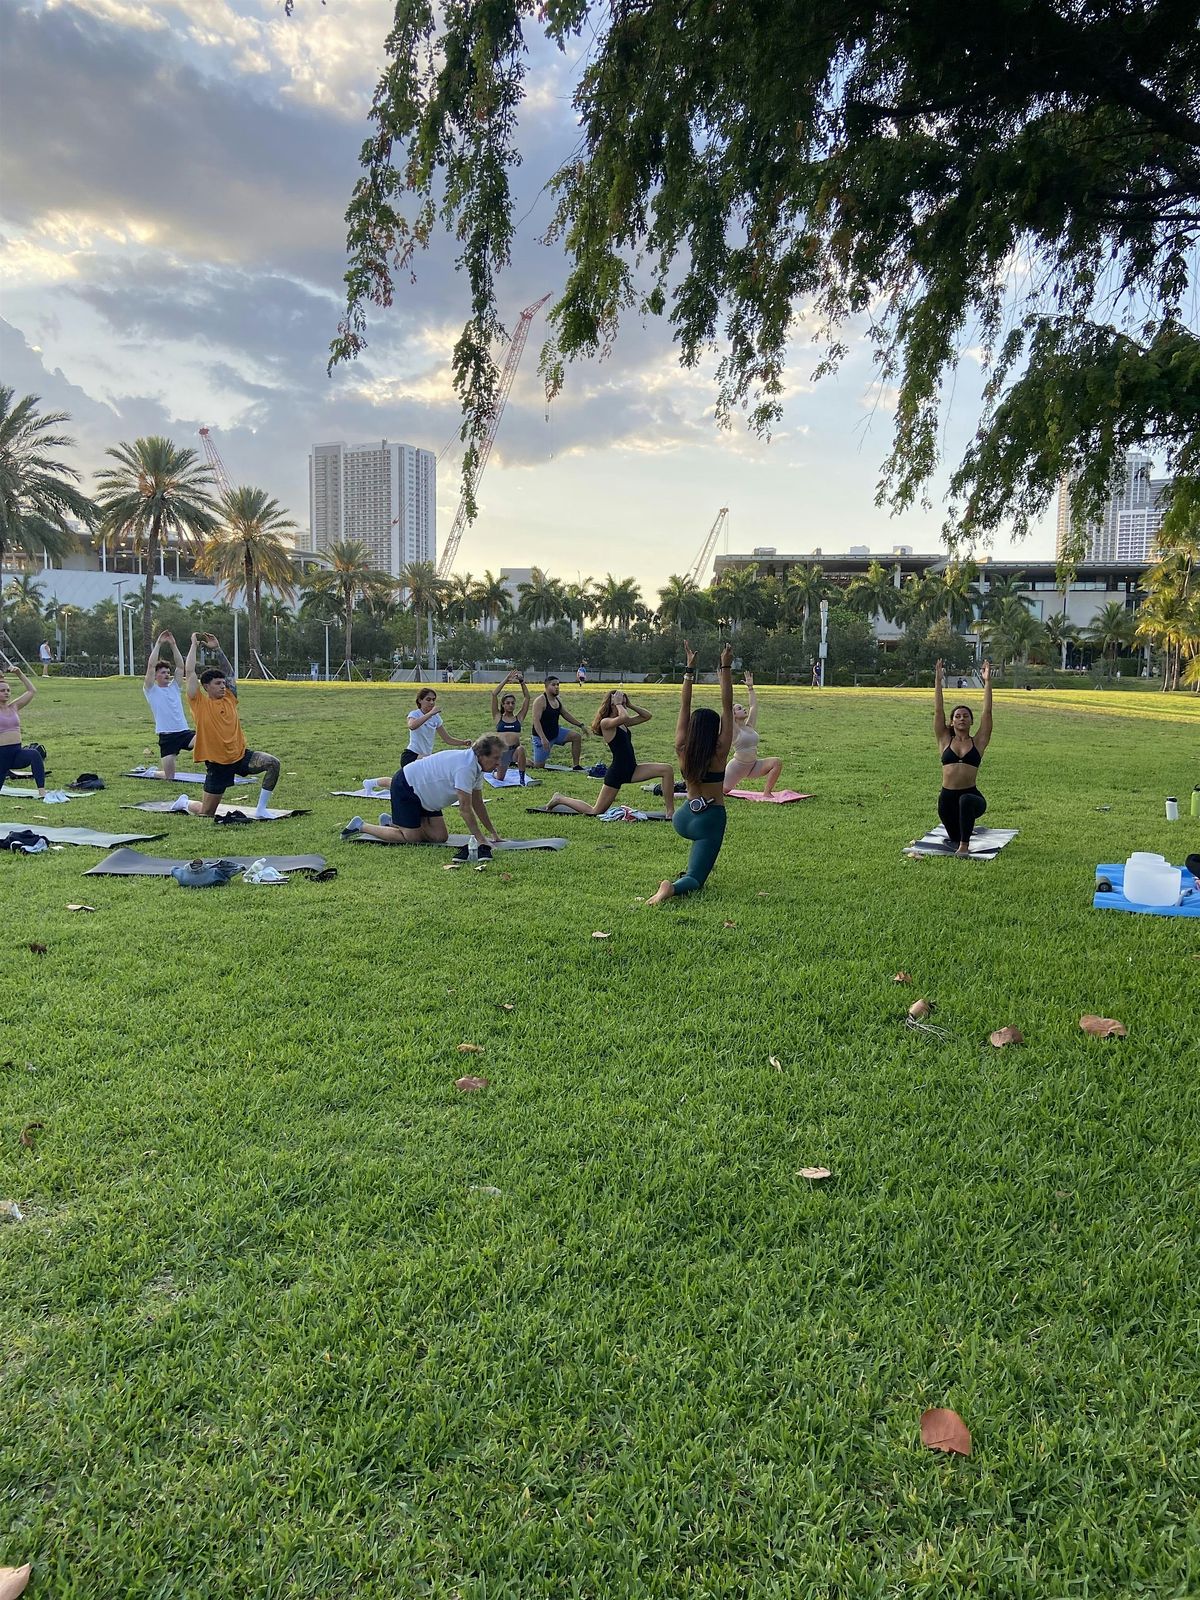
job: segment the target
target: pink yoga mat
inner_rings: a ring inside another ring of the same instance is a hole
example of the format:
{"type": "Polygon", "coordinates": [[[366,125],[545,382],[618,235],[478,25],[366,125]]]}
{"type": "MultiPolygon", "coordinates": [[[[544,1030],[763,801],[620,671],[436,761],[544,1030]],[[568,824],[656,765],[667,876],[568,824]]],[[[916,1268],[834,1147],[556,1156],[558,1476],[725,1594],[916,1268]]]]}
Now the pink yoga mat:
{"type": "Polygon", "coordinates": [[[745,800],[781,804],[804,800],[816,797],[814,795],[790,790],[778,790],[769,795],[759,791],[736,789],[728,792],[730,796],[745,800]]]}

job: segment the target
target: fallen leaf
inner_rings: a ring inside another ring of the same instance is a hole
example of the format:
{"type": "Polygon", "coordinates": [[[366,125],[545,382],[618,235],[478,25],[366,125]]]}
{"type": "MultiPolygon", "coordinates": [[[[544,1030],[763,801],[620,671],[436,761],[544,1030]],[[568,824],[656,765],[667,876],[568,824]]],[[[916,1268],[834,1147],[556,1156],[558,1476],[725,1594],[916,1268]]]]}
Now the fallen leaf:
{"type": "Polygon", "coordinates": [[[23,1128],[19,1136],[19,1141],[22,1147],[32,1150],[35,1148],[35,1134],[43,1130],[43,1124],[39,1122],[32,1122],[23,1128]]]}
{"type": "Polygon", "coordinates": [[[512,874],[508,872],[502,872],[500,875],[502,881],[512,881],[512,874]]]}
{"type": "Polygon", "coordinates": [[[15,1600],[26,1590],[31,1574],[31,1564],[27,1563],[20,1568],[0,1567],[0,1600],[15,1600]]]}
{"type": "Polygon", "coordinates": [[[501,1002],[499,1008],[506,1012],[513,1012],[515,1009],[515,1004],[510,1002],[501,1002]]]}
{"type": "Polygon", "coordinates": [[[68,903],[65,908],[70,912],[96,912],[96,907],[81,903],[68,903]]]}
{"type": "Polygon", "coordinates": [[[477,864],[474,870],[477,872],[483,872],[487,870],[487,864],[485,863],[477,864]]]}
{"type": "Polygon", "coordinates": [[[606,940],[610,938],[611,934],[607,932],[598,931],[594,931],[591,936],[593,939],[600,940],[606,940]]]}
{"type": "Polygon", "coordinates": [[[952,1409],[936,1408],[923,1412],[920,1421],[921,1439],[926,1448],[969,1456],[972,1448],[971,1435],[961,1417],[952,1409]]]}
{"type": "Polygon", "coordinates": [[[28,947],[31,952],[37,955],[46,955],[48,948],[45,944],[37,942],[30,942],[28,947]]]}
{"type": "Polygon", "coordinates": [[[899,971],[893,976],[893,983],[899,985],[912,983],[913,979],[907,972],[899,971]]]}
{"type": "Polygon", "coordinates": [[[498,1198],[502,1196],[502,1190],[492,1185],[470,1185],[470,1192],[477,1193],[490,1197],[498,1198]]]}
{"type": "Polygon", "coordinates": [[[778,1073],[783,1071],[783,1067],[779,1057],[775,1055],[771,1055],[768,1060],[778,1073]]]}
{"type": "Polygon", "coordinates": [[[828,1179],[833,1176],[829,1168],[813,1166],[799,1169],[797,1175],[814,1182],[828,1179]]]}
{"type": "Polygon", "coordinates": [[[451,862],[444,865],[442,869],[444,871],[454,871],[460,864],[457,862],[451,862]]]}
{"type": "Polygon", "coordinates": [[[1008,1026],[994,1031],[989,1036],[989,1041],[992,1046],[999,1048],[1012,1044],[1018,1044],[1023,1043],[1023,1035],[1019,1029],[1014,1026],[1008,1026]]]}
{"type": "Polygon", "coordinates": [[[485,1053],[485,1047],[474,1043],[464,1042],[459,1044],[457,1048],[459,1053],[472,1054],[480,1054],[485,1053]]]}
{"type": "Polygon", "coordinates": [[[1114,1019],[1088,1014],[1080,1017],[1080,1028],[1090,1035],[1101,1037],[1127,1037],[1127,1029],[1122,1023],[1114,1019]]]}
{"type": "Polygon", "coordinates": [[[1054,1192],[1056,1198],[1065,1199],[1073,1196],[1074,1191],[1057,1189],[1054,1192]]]}
{"type": "Polygon", "coordinates": [[[478,1092],[489,1086],[489,1081],[486,1077],[474,1076],[465,1076],[455,1080],[455,1087],[463,1092],[478,1092]]]}
{"type": "Polygon", "coordinates": [[[723,923],[723,927],[728,929],[737,927],[734,921],[725,920],[723,923]]]}
{"type": "Polygon", "coordinates": [[[915,1020],[931,1014],[934,1008],[932,1004],[924,999],[918,999],[908,1009],[908,1017],[915,1020]]]}

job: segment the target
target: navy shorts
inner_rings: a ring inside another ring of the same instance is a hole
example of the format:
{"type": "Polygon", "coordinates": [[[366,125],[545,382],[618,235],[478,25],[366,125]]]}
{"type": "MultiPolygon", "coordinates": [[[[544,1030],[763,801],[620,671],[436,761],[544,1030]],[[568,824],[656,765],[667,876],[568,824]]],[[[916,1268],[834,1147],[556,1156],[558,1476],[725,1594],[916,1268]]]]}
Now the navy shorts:
{"type": "Polygon", "coordinates": [[[195,734],[190,728],[178,731],[158,734],[158,740],[160,756],[165,757],[176,755],[185,750],[191,750],[194,744],[195,734]]]}
{"type": "Polygon", "coordinates": [[[393,777],[390,789],[390,810],[393,826],[415,830],[420,828],[425,819],[442,816],[440,810],[427,810],[408,782],[402,767],[393,777]]]}

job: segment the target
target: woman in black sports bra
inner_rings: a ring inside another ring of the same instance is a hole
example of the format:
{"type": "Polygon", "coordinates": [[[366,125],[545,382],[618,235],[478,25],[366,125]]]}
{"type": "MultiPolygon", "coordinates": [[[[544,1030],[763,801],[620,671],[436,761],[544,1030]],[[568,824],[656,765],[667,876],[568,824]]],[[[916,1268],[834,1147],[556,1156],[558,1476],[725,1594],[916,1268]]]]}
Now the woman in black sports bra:
{"type": "Polygon", "coordinates": [[[983,710],[978,733],[972,738],[973,711],[963,704],[953,707],[948,725],[945,718],[943,698],[944,666],[940,659],[935,666],[934,732],[940,749],[942,766],[942,786],[938,803],[939,817],[956,854],[964,857],[969,855],[971,834],[976,823],[986,810],[987,804],[975,781],[975,775],[992,736],[992,689],[989,662],[985,661],[982,670],[984,693],[983,710]]]}
{"type": "Polygon", "coordinates": [[[724,790],[725,768],[734,731],[731,645],[727,642],[719,655],[718,674],[722,707],[720,716],[710,708],[691,709],[691,696],[695,673],[695,653],[685,639],[686,661],[676,735],[676,748],[687,789],[688,801],[675,812],[674,830],[691,843],[686,868],[676,880],[664,880],[645,904],[654,906],[676,897],[697,892],[711,874],[722,845],[727,819],[724,790]]]}
{"type": "Polygon", "coordinates": [[[600,816],[613,805],[622,786],[630,782],[656,779],[661,783],[667,819],[672,818],[674,803],[674,773],[672,765],[637,762],[629,727],[650,721],[650,712],[632,706],[623,690],[612,690],[606,696],[594,718],[591,731],[601,736],[609,746],[610,760],[604,775],[603,785],[595,802],[591,804],[556,793],[544,809],[550,812],[559,806],[584,815],[600,816]]]}
{"type": "Polygon", "coordinates": [[[526,753],[521,740],[522,724],[529,711],[530,697],[523,675],[514,669],[491,694],[491,708],[496,733],[501,737],[503,748],[501,761],[497,771],[498,778],[503,782],[510,767],[514,765],[518,768],[521,785],[526,783],[526,753]],[[523,702],[518,714],[515,692],[504,692],[511,683],[518,683],[523,693],[523,702]]]}

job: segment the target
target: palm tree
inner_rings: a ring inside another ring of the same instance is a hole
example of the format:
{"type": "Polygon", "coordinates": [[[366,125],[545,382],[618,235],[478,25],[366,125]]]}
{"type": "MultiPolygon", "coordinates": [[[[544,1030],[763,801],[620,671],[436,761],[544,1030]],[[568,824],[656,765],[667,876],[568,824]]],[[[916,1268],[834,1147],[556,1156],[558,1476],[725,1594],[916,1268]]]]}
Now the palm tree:
{"type": "Polygon", "coordinates": [[[821,565],[810,566],[802,565],[788,569],[784,590],[788,609],[799,607],[802,615],[803,626],[806,631],[812,610],[829,594],[829,584],[821,565]]]}
{"type": "Polygon", "coordinates": [[[484,633],[494,633],[501,617],[513,609],[512,597],[504,580],[495,576],[490,570],[486,570],[482,578],[474,586],[474,600],[478,615],[484,620],[484,633]]]}
{"type": "Polygon", "coordinates": [[[1096,615],[1086,631],[1087,642],[1101,651],[1102,656],[1107,656],[1111,648],[1114,661],[1120,650],[1133,644],[1135,622],[1134,618],[1121,601],[1113,601],[1106,604],[1096,615]]]}
{"type": "Polygon", "coordinates": [[[973,561],[949,563],[941,574],[939,585],[939,608],[936,614],[944,618],[955,632],[965,632],[975,620],[976,610],[981,598],[975,580],[978,575],[978,569],[973,561]]]}
{"type": "Polygon", "coordinates": [[[1079,631],[1077,625],[1059,613],[1054,613],[1046,620],[1045,625],[1048,643],[1060,651],[1060,670],[1066,671],[1069,648],[1078,639],[1079,631]]]}
{"type": "Polygon", "coordinates": [[[710,591],[712,605],[718,619],[734,625],[753,619],[759,611],[761,584],[756,565],[737,568],[727,568],[717,583],[713,585],[710,591]]]}
{"type": "Polygon", "coordinates": [[[45,603],[44,586],[27,573],[10,580],[4,591],[5,596],[13,605],[14,612],[30,614],[37,617],[41,617],[45,603]]]}
{"type": "Polygon", "coordinates": [[[900,593],[894,582],[894,573],[877,561],[871,561],[866,572],[853,577],[847,587],[846,596],[847,604],[866,613],[871,618],[880,615],[889,623],[894,621],[898,613],[900,598],[900,593]]]}
{"type": "Polygon", "coordinates": [[[244,594],[249,618],[250,678],[259,675],[261,668],[262,589],[264,584],[285,599],[292,600],[297,595],[289,547],[280,535],[294,531],[297,525],[265,491],[248,485],[230,490],[221,500],[222,526],[210,540],[197,563],[197,569],[214,576],[223,595],[230,600],[239,592],[244,594]]]}
{"type": "Polygon", "coordinates": [[[1040,620],[1034,617],[1027,607],[1018,601],[1012,601],[982,625],[992,657],[999,662],[1000,670],[1010,661],[1027,661],[1031,652],[1047,644],[1046,630],[1040,620]]]}
{"type": "Polygon", "coordinates": [[[610,626],[628,629],[641,601],[640,587],[633,578],[618,580],[609,572],[600,585],[596,603],[598,614],[610,626]]]}
{"type": "Polygon", "coordinates": [[[927,629],[939,614],[942,603],[942,586],[938,578],[929,571],[922,574],[909,574],[898,594],[896,613],[907,629],[916,628],[927,629]]]}
{"type": "Polygon", "coordinates": [[[3,624],[3,572],[6,553],[15,548],[29,555],[42,554],[58,558],[68,553],[78,542],[67,518],[74,517],[88,527],[96,526],[97,512],[93,501],[74,486],[82,474],[55,457],[54,452],[74,447],[74,439],[47,431],[69,420],[65,413],[39,413],[39,396],[27,395],[14,405],[14,389],[0,385],[0,628],[3,624]]]}
{"type": "Polygon", "coordinates": [[[119,464],[95,474],[100,487],[97,499],[102,539],[111,548],[124,544],[144,555],[145,574],[142,615],[143,650],[148,657],[151,643],[153,590],[161,540],[165,534],[199,547],[218,530],[220,509],[212,494],[214,475],[191,448],[178,449],[173,442],[158,435],[109,448],[105,453],[119,464]]]}
{"type": "Polygon", "coordinates": [[[441,614],[446,590],[445,581],[438,576],[436,565],[430,561],[415,561],[407,564],[402,570],[397,581],[400,587],[407,592],[407,603],[418,620],[418,640],[423,632],[427,640],[428,668],[432,671],[434,666],[433,619],[441,614]]]}
{"type": "Polygon", "coordinates": [[[529,580],[518,584],[519,612],[534,624],[555,622],[563,616],[563,589],[559,580],[551,578],[539,567],[534,566],[529,580]]]}
{"type": "Polygon", "coordinates": [[[1012,601],[1019,600],[1028,605],[1023,592],[1028,586],[1023,573],[986,577],[986,589],[983,595],[982,606],[982,617],[991,618],[1012,601]]]}
{"type": "Polygon", "coordinates": [[[563,603],[564,613],[569,619],[576,634],[582,635],[585,623],[595,614],[597,603],[596,586],[590,577],[566,586],[563,591],[563,603]]]}
{"type": "Polygon", "coordinates": [[[465,627],[474,622],[480,614],[477,593],[477,586],[470,573],[461,574],[455,573],[447,580],[443,604],[444,613],[450,622],[465,627]]]}
{"type": "MultiPolygon", "coordinates": [[[[357,604],[394,587],[394,580],[373,566],[367,548],[358,541],[340,541],[330,545],[326,553],[330,564],[327,568],[311,574],[304,582],[305,597],[301,609],[316,610],[322,601],[344,624],[344,661],[348,669],[352,659],[353,613],[357,604]]],[[[415,565],[432,567],[432,563],[419,563],[415,565]]]]}
{"type": "Polygon", "coordinates": [[[659,612],[660,621],[664,626],[673,627],[686,633],[688,629],[695,627],[704,617],[707,610],[707,598],[690,577],[672,574],[664,587],[658,591],[660,603],[659,612]]]}

